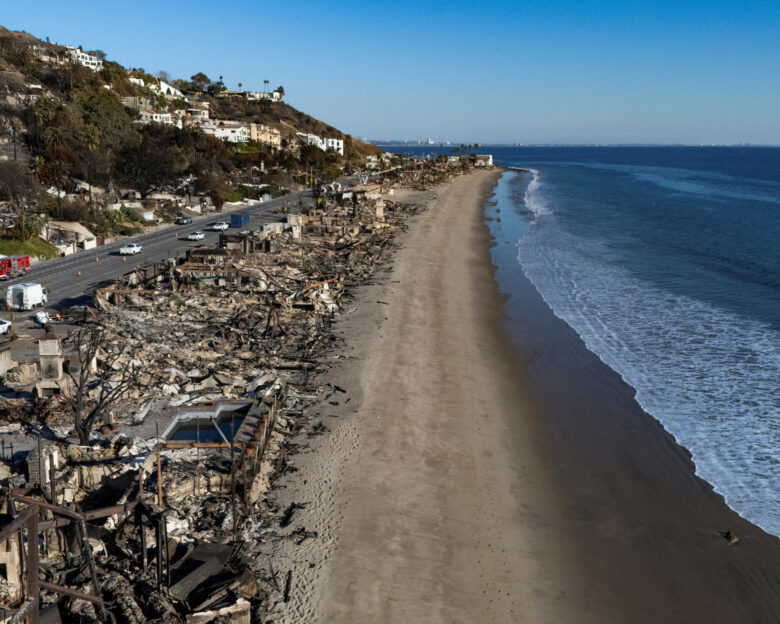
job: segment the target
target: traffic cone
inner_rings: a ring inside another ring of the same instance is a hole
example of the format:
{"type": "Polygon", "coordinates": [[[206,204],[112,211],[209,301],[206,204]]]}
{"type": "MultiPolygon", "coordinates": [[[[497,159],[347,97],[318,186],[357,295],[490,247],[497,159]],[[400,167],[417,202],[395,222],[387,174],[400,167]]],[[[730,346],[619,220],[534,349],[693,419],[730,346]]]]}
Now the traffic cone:
{"type": "Polygon", "coordinates": [[[97,256],[96,258],[96,262],[99,262],[99,258],[97,256]]]}
{"type": "Polygon", "coordinates": [[[78,277],[81,277],[81,273],[79,270],[78,275],[78,277]]]}
{"type": "Polygon", "coordinates": [[[123,258],[123,262],[126,262],[126,258],[124,256],[123,258]]]}

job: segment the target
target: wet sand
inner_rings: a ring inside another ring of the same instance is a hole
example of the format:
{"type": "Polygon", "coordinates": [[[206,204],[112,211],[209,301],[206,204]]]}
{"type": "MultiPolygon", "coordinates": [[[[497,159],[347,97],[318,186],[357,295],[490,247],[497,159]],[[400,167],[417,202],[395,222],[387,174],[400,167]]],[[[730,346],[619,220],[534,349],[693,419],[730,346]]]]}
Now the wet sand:
{"type": "Polygon", "coordinates": [[[299,471],[281,480],[280,503],[305,502],[294,523],[319,534],[297,547],[291,539],[280,542],[275,557],[276,570],[292,569],[295,582],[289,603],[277,605],[276,622],[777,622],[780,587],[780,542],[739,518],[695,475],[686,452],[634,403],[630,387],[587,351],[572,330],[553,316],[527,281],[510,284],[525,302],[521,319],[507,320],[490,256],[491,243],[482,210],[499,174],[495,171],[469,174],[431,192],[407,194],[407,201],[428,202],[428,209],[412,220],[390,271],[380,277],[382,283],[362,289],[353,309],[346,310],[336,326],[348,345],[348,358],[337,363],[325,379],[346,389],[317,408],[329,431],[296,460],[299,471]],[[730,547],[717,533],[729,528],[742,538],[730,547]]]}
{"type": "Polygon", "coordinates": [[[506,324],[522,360],[523,377],[533,392],[544,419],[541,451],[563,496],[562,534],[572,536],[571,546],[580,563],[580,572],[572,578],[581,589],[581,621],[628,622],[780,622],[780,540],[739,517],[707,483],[695,476],[692,458],[657,421],[641,409],[634,398],[634,390],[586,348],[582,340],[567,324],[555,317],[516,263],[517,216],[509,206],[491,206],[485,211],[497,243],[492,253],[499,268],[495,274],[503,291],[513,295],[507,306],[512,319],[506,324]],[[728,530],[740,539],[730,546],[722,536],[728,530]]]}

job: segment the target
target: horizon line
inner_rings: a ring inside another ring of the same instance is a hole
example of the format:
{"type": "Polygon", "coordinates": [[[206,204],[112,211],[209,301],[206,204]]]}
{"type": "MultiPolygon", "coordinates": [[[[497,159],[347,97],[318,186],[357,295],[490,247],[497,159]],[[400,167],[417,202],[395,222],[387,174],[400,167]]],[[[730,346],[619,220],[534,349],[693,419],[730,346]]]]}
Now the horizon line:
{"type": "Polygon", "coordinates": [[[472,144],[457,142],[438,142],[433,144],[423,143],[415,141],[395,139],[391,140],[377,139],[365,139],[368,143],[388,145],[406,145],[410,146],[436,148],[444,147],[459,148],[462,144],[469,148],[474,144],[480,147],[492,146],[521,147],[753,147],[780,148],[780,144],[768,144],[743,142],[737,143],[657,143],[649,142],[627,143],[602,143],[594,142],[590,143],[546,142],[523,143],[519,142],[476,142],[472,144]]]}

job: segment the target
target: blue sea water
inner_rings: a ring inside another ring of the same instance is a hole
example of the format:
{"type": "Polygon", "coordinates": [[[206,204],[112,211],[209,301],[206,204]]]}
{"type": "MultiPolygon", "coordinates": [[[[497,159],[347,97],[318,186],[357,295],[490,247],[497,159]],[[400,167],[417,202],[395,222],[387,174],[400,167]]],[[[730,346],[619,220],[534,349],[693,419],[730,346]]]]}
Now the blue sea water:
{"type": "Polygon", "coordinates": [[[528,169],[530,173],[504,175],[498,195],[526,215],[518,237],[517,269],[523,270],[550,308],[581,336],[587,347],[635,388],[638,404],[659,420],[693,456],[697,474],[712,484],[734,510],[768,531],[780,536],[780,148],[492,148],[497,164],[528,169]]]}
{"type": "Polygon", "coordinates": [[[692,455],[697,474],[715,487],[734,510],[771,533],[780,536],[780,148],[653,147],[483,147],[500,166],[525,168],[531,172],[504,174],[495,195],[501,212],[514,209],[524,216],[518,227],[516,269],[524,272],[552,311],[579,334],[586,346],[636,390],[636,399],[643,409],[659,420],[692,455]]]}

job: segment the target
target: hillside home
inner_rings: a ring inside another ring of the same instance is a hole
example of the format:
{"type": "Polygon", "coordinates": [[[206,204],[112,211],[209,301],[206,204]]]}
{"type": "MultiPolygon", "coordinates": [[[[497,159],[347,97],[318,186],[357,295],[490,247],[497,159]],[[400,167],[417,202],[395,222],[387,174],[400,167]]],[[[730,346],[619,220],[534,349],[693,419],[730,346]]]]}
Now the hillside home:
{"type": "Polygon", "coordinates": [[[283,101],[283,95],[279,91],[267,92],[251,91],[247,91],[242,93],[247,99],[252,101],[263,100],[269,100],[275,102],[279,102],[283,101]]]}
{"type": "Polygon", "coordinates": [[[166,97],[183,98],[184,94],[180,90],[165,82],[161,80],[157,80],[157,84],[153,84],[149,86],[150,90],[155,93],[161,94],[166,97]]]}
{"type": "Polygon", "coordinates": [[[234,143],[246,142],[249,137],[247,125],[234,121],[225,121],[211,120],[211,123],[203,125],[203,132],[210,134],[221,140],[234,143]]]}
{"type": "Polygon", "coordinates": [[[154,109],[155,103],[152,98],[140,96],[123,96],[121,99],[123,105],[137,111],[154,109]]]}
{"type": "Polygon", "coordinates": [[[175,125],[172,114],[167,111],[144,110],[140,112],[140,118],[136,122],[142,124],[157,123],[167,125],[175,125]]]}
{"type": "Polygon", "coordinates": [[[32,52],[41,63],[56,66],[61,66],[65,64],[65,57],[58,52],[58,47],[49,45],[41,46],[34,44],[31,47],[32,52]]]}
{"type": "Polygon", "coordinates": [[[261,124],[251,123],[249,126],[249,139],[269,146],[275,149],[279,149],[281,146],[281,134],[279,130],[261,124]]]}
{"type": "Polygon", "coordinates": [[[103,69],[103,61],[96,56],[87,53],[80,49],[76,49],[71,46],[66,46],[71,56],[72,61],[80,64],[90,69],[95,72],[99,71],[103,69]]]}
{"type": "Polygon", "coordinates": [[[324,144],[322,140],[319,136],[311,134],[305,133],[296,133],[296,135],[304,144],[308,145],[312,145],[324,150],[324,144]]]}
{"type": "Polygon", "coordinates": [[[333,150],[343,156],[344,154],[344,144],[342,139],[326,138],[323,139],[324,147],[325,151],[333,150]]]}
{"type": "Polygon", "coordinates": [[[96,247],[97,243],[95,235],[83,225],[77,222],[53,221],[49,221],[43,227],[41,233],[41,237],[48,242],[56,246],[64,245],[68,246],[73,245],[77,245],[85,249],[90,249],[96,247]]]}
{"type": "Polygon", "coordinates": [[[100,197],[104,192],[104,188],[97,186],[91,186],[87,182],[80,180],[74,180],[75,184],[76,194],[90,194],[94,197],[100,197]]]}
{"type": "Polygon", "coordinates": [[[313,145],[324,151],[332,150],[337,152],[342,155],[344,154],[343,139],[321,138],[317,135],[302,133],[296,133],[297,137],[305,144],[309,145],[313,145]]]}
{"type": "Polygon", "coordinates": [[[187,109],[179,109],[174,111],[175,115],[184,120],[188,120],[192,122],[196,122],[207,121],[209,118],[209,112],[207,109],[195,108],[189,108],[187,109]]]}

